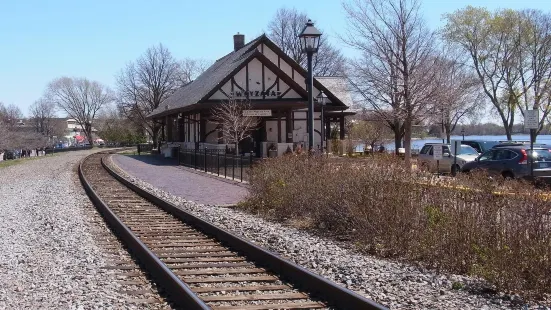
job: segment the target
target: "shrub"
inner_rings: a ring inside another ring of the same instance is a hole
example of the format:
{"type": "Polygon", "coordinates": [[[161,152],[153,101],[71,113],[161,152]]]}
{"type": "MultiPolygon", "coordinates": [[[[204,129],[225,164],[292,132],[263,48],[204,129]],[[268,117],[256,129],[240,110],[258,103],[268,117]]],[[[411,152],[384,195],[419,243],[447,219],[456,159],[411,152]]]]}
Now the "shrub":
{"type": "Polygon", "coordinates": [[[522,291],[529,297],[551,292],[551,208],[546,196],[529,184],[516,181],[492,181],[482,174],[463,175],[448,182],[425,173],[405,168],[402,162],[391,156],[378,156],[374,158],[350,159],[345,158],[333,159],[289,156],[265,160],[252,168],[250,197],[241,207],[277,220],[299,220],[303,223],[310,223],[312,228],[323,228],[336,235],[348,234],[363,251],[385,257],[397,257],[419,262],[436,269],[482,277],[502,290],[522,291]]]}

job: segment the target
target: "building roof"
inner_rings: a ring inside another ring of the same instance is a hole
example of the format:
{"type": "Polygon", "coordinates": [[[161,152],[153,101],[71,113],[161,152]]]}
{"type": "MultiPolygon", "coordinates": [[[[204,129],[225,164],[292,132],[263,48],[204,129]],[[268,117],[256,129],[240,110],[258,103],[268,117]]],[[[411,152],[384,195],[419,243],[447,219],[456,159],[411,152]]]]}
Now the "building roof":
{"type": "Polygon", "coordinates": [[[162,113],[163,111],[176,109],[195,104],[201,100],[228,76],[256,51],[254,48],[256,42],[262,38],[262,35],[251,41],[242,48],[236,51],[234,51],[219,59],[196,79],[180,88],[171,96],[165,100],[165,102],[151,113],[150,116],[162,113]]]}
{"type": "Polygon", "coordinates": [[[349,86],[347,81],[345,77],[339,76],[319,76],[321,77],[315,77],[316,81],[317,80],[344,103],[346,106],[351,107],[353,104],[352,98],[350,93],[349,86]]]}
{"type": "MultiPolygon", "coordinates": [[[[174,113],[173,111],[178,110],[199,103],[208,99],[212,93],[224,84],[226,80],[234,74],[254,57],[266,59],[256,48],[260,43],[264,43],[273,48],[275,52],[286,59],[290,65],[293,65],[298,72],[305,74],[306,71],[284,53],[264,34],[252,40],[236,51],[231,52],[225,56],[219,59],[209,68],[193,81],[185,85],[179,89],[150,114],[148,118],[158,117],[174,113]]],[[[315,86],[322,89],[333,103],[342,105],[343,109],[347,109],[352,102],[350,95],[347,91],[346,82],[343,77],[317,77],[313,80],[315,86]],[[326,81],[320,84],[321,80],[326,81]]]]}

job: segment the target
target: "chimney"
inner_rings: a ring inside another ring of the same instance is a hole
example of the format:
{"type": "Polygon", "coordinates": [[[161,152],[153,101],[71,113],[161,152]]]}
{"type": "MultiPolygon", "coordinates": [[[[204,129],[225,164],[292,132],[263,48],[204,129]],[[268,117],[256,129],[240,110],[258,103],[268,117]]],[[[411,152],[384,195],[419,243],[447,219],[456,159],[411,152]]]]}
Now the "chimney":
{"type": "Polygon", "coordinates": [[[241,34],[237,33],[239,34],[237,34],[233,36],[234,42],[234,51],[236,51],[242,48],[245,44],[245,36],[241,34]]]}

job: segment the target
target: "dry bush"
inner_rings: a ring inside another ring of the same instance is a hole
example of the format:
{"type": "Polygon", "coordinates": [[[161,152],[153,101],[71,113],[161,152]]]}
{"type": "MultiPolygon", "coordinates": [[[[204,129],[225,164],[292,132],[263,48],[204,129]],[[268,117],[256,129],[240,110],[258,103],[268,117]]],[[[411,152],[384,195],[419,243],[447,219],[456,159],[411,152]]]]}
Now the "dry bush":
{"type": "Polygon", "coordinates": [[[242,206],[247,209],[278,220],[292,220],[311,224],[313,228],[323,228],[334,234],[349,234],[364,251],[384,257],[397,257],[419,262],[436,269],[482,277],[501,290],[522,292],[527,296],[538,297],[551,292],[551,208],[546,195],[529,184],[516,181],[493,181],[483,174],[462,175],[451,181],[435,181],[434,177],[421,171],[411,172],[393,157],[381,156],[367,160],[333,159],[299,157],[284,157],[265,160],[251,170],[251,196],[242,206]]]}

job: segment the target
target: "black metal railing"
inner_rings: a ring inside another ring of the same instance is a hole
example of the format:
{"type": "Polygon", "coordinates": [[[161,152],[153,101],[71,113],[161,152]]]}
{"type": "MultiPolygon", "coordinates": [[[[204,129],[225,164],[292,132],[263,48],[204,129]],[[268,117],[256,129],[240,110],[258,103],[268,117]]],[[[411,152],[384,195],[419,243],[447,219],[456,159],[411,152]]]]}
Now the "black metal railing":
{"type": "Polygon", "coordinates": [[[56,148],[47,147],[42,149],[43,150],[45,155],[51,154],[68,152],[84,150],[89,150],[93,148],[92,146],[80,146],[76,147],[56,148]]]}
{"type": "Polygon", "coordinates": [[[244,181],[248,181],[249,172],[252,166],[254,160],[252,154],[245,154],[237,155],[229,153],[223,149],[210,149],[206,148],[202,149],[186,149],[180,148],[178,152],[178,163],[181,165],[206,172],[234,180],[244,181]]]}
{"type": "Polygon", "coordinates": [[[149,143],[139,143],[141,144],[137,144],[137,150],[138,154],[147,152],[151,152],[153,148],[153,144],[149,143]]]}

